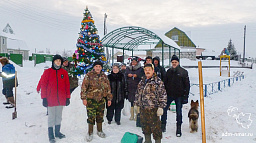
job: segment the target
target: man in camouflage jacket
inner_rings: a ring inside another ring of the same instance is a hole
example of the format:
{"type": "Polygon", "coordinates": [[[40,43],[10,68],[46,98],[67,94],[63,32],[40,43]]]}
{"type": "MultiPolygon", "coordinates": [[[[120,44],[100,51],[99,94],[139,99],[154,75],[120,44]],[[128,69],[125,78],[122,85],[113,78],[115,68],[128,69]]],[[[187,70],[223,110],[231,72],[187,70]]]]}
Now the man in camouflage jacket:
{"type": "Polygon", "coordinates": [[[110,84],[108,78],[104,72],[102,70],[103,65],[100,61],[96,61],[93,65],[93,70],[87,73],[84,78],[81,89],[81,99],[83,100],[83,104],[87,107],[87,115],[88,117],[87,122],[89,126],[88,133],[88,135],[86,139],[88,142],[92,140],[93,136],[93,125],[95,124],[95,120],[96,120],[97,126],[97,133],[99,137],[105,138],[105,134],[102,130],[102,125],[105,106],[105,98],[107,99],[107,103],[110,107],[112,98],[113,98],[111,93],[110,84]]]}
{"type": "Polygon", "coordinates": [[[62,68],[65,69],[68,73],[69,77],[70,87],[70,95],[78,86],[78,80],[77,76],[75,76],[68,72],[74,67],[74,65],[69,62],[67,58],[63,57],[63,63],[62,68]]]}
{"type": "Polygon", "coordinates": [[[154,68],[153,64],[146,64],[144,67],[145,77],[144,75],[138,85],[137,91],[135,97],[135,106],[139,106],[140,108],[141,116],[140,114],[141,120],[141,124],[143,133],[145,136],[145,143],[150,143],[151,141],[151,133],[153,133],[153,138],[155,139],[156,143],[160,143],[162,138],[161,123],[159,116],[163,115],[163,109],[166,105],[167,100],[167,96],[166,91],[164,87],[164,84],[161,79],[154,74],[154,68]]]}

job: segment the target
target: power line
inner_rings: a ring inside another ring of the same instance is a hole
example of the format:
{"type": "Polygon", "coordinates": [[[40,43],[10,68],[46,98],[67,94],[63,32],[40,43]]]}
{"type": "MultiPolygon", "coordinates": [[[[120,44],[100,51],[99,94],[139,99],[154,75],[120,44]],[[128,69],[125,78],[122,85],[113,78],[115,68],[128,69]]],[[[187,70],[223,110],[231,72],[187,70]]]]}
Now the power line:
{"type": "MultiPolygon", "coordinates": [[[[46,19],[42,19],[29,15],[25,13],[20,12],[16,10],[11,10],[10,12],[10,9],[1,8],[1,10],[15,17],[21,18],[25,18],[45,25],[52,28],[57,29],[64,31],[70,31],[73,26],[69,25],[68,27],[63,23],[64,24],[53,22],[52,22],[46,19]],[[22,15],[22,17],[20,16],[18,15],[22,15]]],[[[1,14],[3,14],[2,12],[1,14]]]]}
{"type": "MultiPolygon", "coordinates": [[[[50,27],[54,28],[58,27],[58,29],[66,31],[69,31],[70,28],[66,28],[67,26],[72,27],[77,24],[78,26],[77,22],[70,22],[70,20],[64,19],[63,18],[61,19],[54,18],[47,15],[44,15],[40,13],[35,10],[29,10],[23,7],[17,6],[17,4],[12,4],[14,5],[9,6],[9,8],[2,5],[1,8],[2,6],[1,10],[5,11],[5,12],[17,17],[22,18],[26,17],[24,18],[30,19],[34,21],[41,22],[39,23],[45,24],[50,27]],[[19,15],[21,16],[18,16],[19,15]]],[[[11,4],[10,1],[9,4],[11,4]]]]}

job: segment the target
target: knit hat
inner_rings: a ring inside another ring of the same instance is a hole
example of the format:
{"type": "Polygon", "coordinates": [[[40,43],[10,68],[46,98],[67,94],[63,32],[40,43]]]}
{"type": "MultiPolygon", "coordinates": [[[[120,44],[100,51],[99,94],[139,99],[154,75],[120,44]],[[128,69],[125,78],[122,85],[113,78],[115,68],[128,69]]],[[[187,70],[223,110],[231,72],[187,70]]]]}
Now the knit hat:
{"type": "Polygon", "coordinates": [[[56,64],[54,67],[54,61],[58,59],[62,60],[61,61],[61,63],[60,68],[63,63],[63,59],[60,55],[56,54],[53,58],[52,63],[52,68],[56,70],[58,70],[58,68],[56,68],[56,64]]]}
{"type": "Polygon", "coordinates": [[[175,60],[179,62],[179,58],[175,55],[173,55],[171,59],[171,61],[175,60]]]}
{"type": "Polygon", "coordinates": [[[4,57],[0,58],[0,60],[1,64],[5,65],[9,63],[9,62],[8,58],[4,57]]]}
{"type": "Polygon", "coordinates": [[[126,66],[126,64],[125,63],[121,63],[121,66],[126,66]]]}
{"type": "Polygon", "coordinates": [[[103,63],[99,61],[95,61],[93,64],[93,67],[97,65],[100,65],[103,69],[103,63]]]}
{"type": "Polygon", "coordinates": [[[152,64],[147,64],[144,66],[144,70],[146,67],[151,67],[154,71],[154,65],[152,64]]]}
{"type": "Polygon", "coordinates": [[[138,58],[136,57],[134,57],[130,60],[133,61],[134,60],[138,62],[138,58]]]}
{"type": "Polygon", "coordinates": [[[53,64],[55,60],[60,59],[61,61],[61,66],[63,63],[63,59],[60,55],[56,54],[53,58],[52,63],[53,64]]]}
{"type": "Polygon", "coordinates": [[[114,66],[118,66],[116,67],[120,68],[120,64],[118,63],[114,63],[112,67],[112,70],[114,66]]]}
{"type": "Polygon", "coordinates": [[[63,58],[63,62],[68,61],[68,58],[64,57],[63,58]]]}

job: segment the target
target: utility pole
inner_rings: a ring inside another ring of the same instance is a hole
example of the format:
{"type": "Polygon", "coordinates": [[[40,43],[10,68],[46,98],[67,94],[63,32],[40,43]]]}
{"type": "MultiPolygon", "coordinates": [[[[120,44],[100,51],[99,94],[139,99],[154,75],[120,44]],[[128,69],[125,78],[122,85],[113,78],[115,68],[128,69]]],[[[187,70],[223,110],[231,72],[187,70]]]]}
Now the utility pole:
{"type": "MultiPolygon", "coordinates": [[[[104,37],[107,33],[107,29],[106,24],[107,15],[105,12],[104,17],[104,37]]],[[[110,58],[112,56],[109,56],[109,52],[110,54],[108,47],[106,47],[107,60],[109,64],[110,58]]]]}
{"type": "Polygon", "coordinates": [[[242,61],[244,64],[245,60],[245,42],[246,30],[246,26],[245,24],[244,31],[244,44],[243,55],[243,59],[242,61]]]}
{"type": "Polygon", "coordinates": [[[107,33],[106,22],[107,14],[105,12],[104,17],[104,35],[108,34],[107,33]]]}

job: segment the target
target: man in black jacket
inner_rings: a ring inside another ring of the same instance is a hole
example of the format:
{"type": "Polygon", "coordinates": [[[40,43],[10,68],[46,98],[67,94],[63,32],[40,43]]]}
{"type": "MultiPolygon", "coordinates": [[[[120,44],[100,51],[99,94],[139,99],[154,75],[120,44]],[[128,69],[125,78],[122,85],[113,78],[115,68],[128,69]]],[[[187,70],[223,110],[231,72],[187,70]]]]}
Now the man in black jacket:
{"type": "Polygon", "coordinates": [[[172,64],[172,66],[171,68],[167,70],[167,72],[165,80],[165,86],[167,93],[167,105],[164,109],[164,112],[161,118],[162,125],[161,126],[163,132],[167,131],[166,130],[167,111],[172,101],[175,101],[176,107],[176,118],[177,124],[176,136],[179,137],[183,134],[181,134],[182,114],[182,104],[186,104],[188,102],[188,98],[190,87],[190,85],[188,73],[184,68],[180,67],[179,62],[179,58],[175,55],[173,55],[171,60],[172,64]]]}

